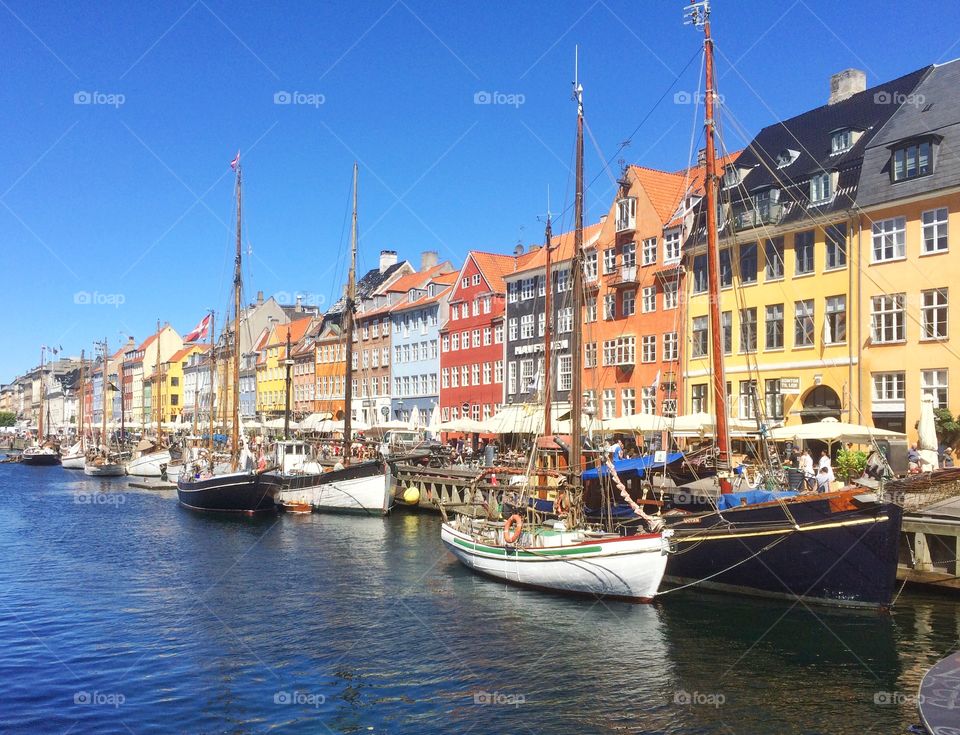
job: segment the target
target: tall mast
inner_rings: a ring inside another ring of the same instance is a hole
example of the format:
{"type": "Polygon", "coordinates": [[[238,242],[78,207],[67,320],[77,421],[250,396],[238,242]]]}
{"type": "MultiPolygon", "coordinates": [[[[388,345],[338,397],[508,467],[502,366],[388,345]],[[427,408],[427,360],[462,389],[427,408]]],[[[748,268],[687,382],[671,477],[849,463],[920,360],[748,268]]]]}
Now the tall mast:
{"type": "Polygon", "coordinates": [[[544,435],[548,436],[552,434],[551,400],[552,396],[551,374],[552,344],[552,269],[551,255],[552,247],[552,228],[548,201],[548,208],[545,232],[545,301],[544,305],[545,311],[544,375],[544,435]]]}
{"type": "Polygon", "coordinates": [[[240,321],[241,317],[242,263],[242,184],[241,167],[238,153],[236,169],[237,215],[236,244],[234,278],[234,315],[232,357],[233,368],[232,383],[232,398],[231,413],[232,417],[231,442],[232,468],[236,470],[239,460],[239,383],[240,361],[240,321]]]}
{"type": "Polygon", "coordinates": [[[209,433],[208,442],[210,467],[212,471],[214,464],[213,454],[214,448],[214,413],[215,399],[214,384],[216,364],[214,336],[215,332],[215,312],[211,311],[210,340],[210,355],[208,415],[209,421],[209,433]]]}
{"type": "Polygon", "coordinates": [[[715,413],[715,438],[717,453],[717,467],[721,493],[730,493],[732,489],[729,479],[729,439],[728,412],[719,301],[720,295],[717,193],[714,105],[715,101],[713,44],[711,36],[709,0],[690,3],[687,9],[688,22],[703,29],[705,60],[705,192],[709,311],[711,342],[711,360],[715,413]]]}
{"type": "Polygon", "coordinates": [[[45,392],[44,377],[45,353],[46,347],[45,345],[41,347],[41,359],[39,375],[40,383],[39,409],[38,412],[38,435],[37,439],[39,445],[45,437],[45,429],[43,411],[44,413],[44,394],[45,392]]]}
{"type": "MultiPolygon", "coordinates": [[[[107,436],[107,397],[108,375],[108,341],[106,336],[103,342],[102,388],[102,420],[101,443],[101,450],[106,458],[108,449],[107,436]]],[[[121,396],[121,407],[123,402],[121,396]]]]}
{"type": "Polygon", "coordinates": [[[154,340],[156,348],[153,373],[154,377],[154,384],[155,388],[152,394],[151,414],[156,415],[157,425],[157,434],[158,441],[160,436],[160,397],[159,360],[160,352],[159,348],[160,332],[160,321],[158,318],[155,340],[154,340]]]}
{"type": "Polygon", "coordinates": [[[289,439],[290,404],[291,392],[291,370],[292,366],[291,351],[291,331],[289,322],[287,326],[286,343],[285,374],[285,398],[284,421],[284,440],[289,439]]]}
{"type": "Polygon", "coordinates": [[[576,178],[575,201],[575,210],[574,249],[571,267],[572,275],[572,298],[574,314],[570,344],[572,378],[570,395],[571,413],[571,442],[570,465],[575,477],[579,478],[582,462],[581,456],[582,450],[582,367],[581,341],[582,323],[583,279],[582,271],[583,259],[583,124],[583,89],[578,77],[578,48],[575,57],[575,78],[573,84],[573,97],[577,104],[576,178]]]}
{"type": "Polygon", "coordinates": [[[344,415],[344,440],[343,465],[349,465],[352,441],[352,376],[354,313],[354,308],[356,296],[356,263],[358,228],[357,206],[358,200],[358,166],[355,161],[353,171],[353,207],[351,231],[351,256],[344,311],[345,359],[346,375],[344,389],[345,408],[344,415]]]}
{"type": "Polygon", "coordinates": [[[85,352],[82,348],[81,353],[81,360],[78,391],[79,395],[78,408],[78,429],[81,452],[83,451],[84,443],[84,415],[85,383],[84,379],[85,367],[85,352]]]}

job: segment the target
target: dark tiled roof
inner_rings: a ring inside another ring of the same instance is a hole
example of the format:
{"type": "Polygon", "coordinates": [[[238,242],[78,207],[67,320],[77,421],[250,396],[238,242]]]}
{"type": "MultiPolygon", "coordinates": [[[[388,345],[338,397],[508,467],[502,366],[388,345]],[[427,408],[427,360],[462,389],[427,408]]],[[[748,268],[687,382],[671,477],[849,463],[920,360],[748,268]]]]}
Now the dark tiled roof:
{"type": "MultiPolygon", "coordinates": [[[[402,261],[390,266],[382,272],[378,268],[372,269],[357,281],[357,302],[368,297],[394,274],[406,265],[406,261],[402,261]]],[[[345,302],[345,296],[341,296],[331,307],[326,314],[329,317],[342,314],[345,302]]]]}

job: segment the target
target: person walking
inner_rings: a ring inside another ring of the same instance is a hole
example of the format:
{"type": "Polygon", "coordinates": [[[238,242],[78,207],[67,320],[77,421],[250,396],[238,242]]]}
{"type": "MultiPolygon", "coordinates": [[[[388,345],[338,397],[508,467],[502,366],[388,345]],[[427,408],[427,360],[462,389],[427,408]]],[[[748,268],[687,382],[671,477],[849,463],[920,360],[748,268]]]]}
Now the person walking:
{"type": "Polygon", "coordinates": [[[803,484],[805,490],[811,490],[815,489],[815,481],[814,464],[809,449],[804,449],[800,457],[800,469],[803,474],[803,484]]]}

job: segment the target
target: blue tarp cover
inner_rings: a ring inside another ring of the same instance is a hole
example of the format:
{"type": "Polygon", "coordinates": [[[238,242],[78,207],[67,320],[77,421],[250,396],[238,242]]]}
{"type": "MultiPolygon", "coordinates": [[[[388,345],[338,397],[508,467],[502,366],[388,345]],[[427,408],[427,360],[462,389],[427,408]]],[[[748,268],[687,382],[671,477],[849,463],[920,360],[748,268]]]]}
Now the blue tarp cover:
{"type": "MultiPolygon", "coordinates": [[[[613,462],[615,470],[622,480],[634,474],[642,476],[649,469],[659,468],[666,464],[675,462],[683,457],[683,452],[668,453],[666,463],[655,463],[653,454],[642,457],[619,460],[613,462]]],[[[596,480],[600,476],[606,476],[608,472],[605,464],[598,469],[589,469],[582,473],[582,480],[596,480]]]]}
{"type": "Polygon", "coordinates": [[[779,498],[793,497],[797,493],[783,491],[779,492],[760,490],[750,490],[748,491],[738,492],[726,494],[721,494],[718,498],[717,505],[719,510],[723,510],[735,508],[741,506],[773,501],[779,498]]]}

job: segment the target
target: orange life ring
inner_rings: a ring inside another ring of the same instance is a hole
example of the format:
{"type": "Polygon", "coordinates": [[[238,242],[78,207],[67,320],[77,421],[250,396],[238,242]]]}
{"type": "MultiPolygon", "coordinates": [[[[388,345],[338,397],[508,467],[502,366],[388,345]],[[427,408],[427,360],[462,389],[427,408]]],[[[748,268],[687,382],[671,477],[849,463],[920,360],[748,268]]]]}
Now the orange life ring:
{"type": "Polygon", "coordinates": [[[559,516],[565,516],[569,510],[569,506],[565,494],[558,491],[556,497],[554,504],[554,513],[559,516]]]}
{"type": "Polygon", "coordinates": [[[504,527],[503,538],[504,542],[510,544],[515,543],[520,537],[523,525],[523,518],[519,515],[514,513],[506,522],[504,527]]]}

